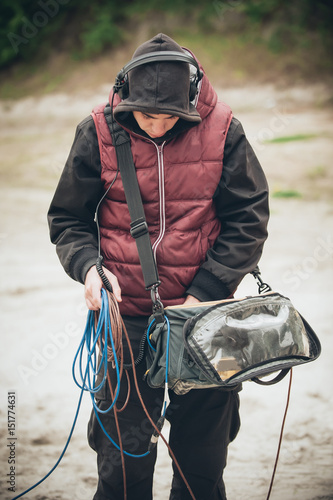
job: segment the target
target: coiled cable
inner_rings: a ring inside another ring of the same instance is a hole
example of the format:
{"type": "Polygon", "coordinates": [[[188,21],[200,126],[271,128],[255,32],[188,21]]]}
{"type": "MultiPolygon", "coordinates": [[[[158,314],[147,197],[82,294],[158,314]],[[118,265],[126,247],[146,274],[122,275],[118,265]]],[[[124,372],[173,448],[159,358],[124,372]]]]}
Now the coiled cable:
{"type": "MultiPolygon", "coordinates": [[[[55,464],[45,476],[33,485],[12,499],[16,500],[22,497],[34,489],[47,479],[54,471],[58,466],[66,453],[76,425],[84,393],[89,392],[91,396],[96,417],[107,436],[113,443],[116,448],[123,453],[133,457],[139,458],[148,454],[148,450],[144,455],[132,455],[121,449],[121,444],[120,446],[112,440],[105,430],[102,424],[98,413],[107,413],[115,406],[118,396],[120,388],[121,369],[118,362],[116,346],[113,337],[109,306],[109,302],[106,290],[102,289],[101,295],[102,299],[102,305],[96,323],[96,314],[89,309],[85,329],[83,335],[73,361],[72,370],[72,375],[75,383],[81,390],[76,411],[71,429],[65,445],[58,459],[55,464]],[[107,367],[110,360],[112,360],[116,373],[118,383],[113,398],[112,402],[107,410],[100,410],[96,405],[94,396],[104,385],[108,377],[107,367]],[[102,380],[98,386],[95,386],[95,380],[100,371],[103,375],[102,380]],[[100,349],[99,357],[97,349],[98,345],[100,349]],[[78,372],[81,380],[79,383],[77,372],[78,372]],[[108,338],[110,342],[108,346],[108,338]]],[[[115,310],[115,317],[119,317],[115,310]]],[[[118,353],[123,353],[120,351],[118,346],[118,353]]],[[[110,303],[115,304],[111,299],[110,303]]],[[[119,322],[117,324],[119,328],[119,322]]]]}
{"type": "MultiPolygon", "coordinates": [[[[60,463],[66,452],[75,428],[84,392],[89,392],[96,417],[105,435],[120,452],[122,457],[122,464],[124,464],[123,455],[127,455],[136,458],[140,458],[148,455],[151,451],[138,455],[131,454],[122,448],[120,432],[118,432],[119,444],[114,441],[104,428],[99,414],[107,413],[113,409],[116,417],[119,410],[115,407],[119,395],[122,366],[122,359],[118,360],[117,351],[122,356],[122,349],[115,344],[113,333],[115,324],[119,326],[119,319],[129,349],[135,387],[139,400],[146,415],[153,428],[155,436],[160,436],[167,447],[174,463],[178,469],[192,499],[195,500],[193,493],[180,467],[178,462],[167,441],[160,430],[160,421],[156,425],[145,406],[139,389],[135,367],[135,360],[126,328],[120,315],[114,295],[102,288],[101,295],[101,308],[99,313],[89,310],[84,333],[74,358],[72,369],[72,373],[74,381],[81,391],[73,423],[68,438],[59,458],[53,467],[42,479],[26,490],[11,500],[17,500],[35,488],[48,478],[60,463]],[[105,410],[99,409],[95,401],[95,395],[104,385],[108,379],[108,364],[111,360],[116,372],[117,386],[114,392],[109,381],[112,398],[110,406],[105,410]],[[102,380],[96,387],[95,382],[98,374],[102,374],[102,380]],[[114,323],[115,315],[118,320],[114,323]]],[[[126,499],[126,480],[125,471],[123,465],[124,489],[124,499],[126,499]]],[[[165,401],[162,417],[164,422],[166,405],[165,401]]]]}

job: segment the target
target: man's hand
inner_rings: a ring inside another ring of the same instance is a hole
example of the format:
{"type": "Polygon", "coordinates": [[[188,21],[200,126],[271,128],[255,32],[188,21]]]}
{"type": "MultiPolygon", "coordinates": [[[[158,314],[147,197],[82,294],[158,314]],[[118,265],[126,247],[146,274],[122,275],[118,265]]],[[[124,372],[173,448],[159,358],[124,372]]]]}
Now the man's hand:
{"type": "Polygon", "coordinates": [[[184,305],[190,305],[200,303],[200,301],[198,299],[191,295],[188,295],[185,300],[184,305]]]}
{"type": "MultiPolygon", "coordinates": [[[[101,291],[103,283],[99,275],[95,266],[94,266],[89,269],[86,275],[85,282],[85,298],[87,306],[90,310],[99,310],[101,307],[101,291]]],[[[121,290],[116,276],[104,267],[103,266],[103,270],[110,283],[112,287],[114,296],[118,302],[122,302],[121,294],[121,290]]]]}

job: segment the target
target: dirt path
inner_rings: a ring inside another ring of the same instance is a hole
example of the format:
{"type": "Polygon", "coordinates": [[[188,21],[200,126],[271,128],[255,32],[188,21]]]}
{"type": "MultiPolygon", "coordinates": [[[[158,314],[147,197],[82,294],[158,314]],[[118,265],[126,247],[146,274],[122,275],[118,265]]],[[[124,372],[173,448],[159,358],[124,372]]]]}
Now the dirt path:
{"type": "MultiPolygon", "coordinates": [[[[105,99],[108,91],[105,87],[94,95],[78,96],[72,102],[68,96],[52,96],[40,99],[29,99],[10,104],[0,103],[2,118],[0,128],[2,186],[0,196],[2,219],[0,231],[1,264],[1,326],[3,342],[1,352],[1,400],[0,497],[5,500],[12,498],[7,481],[10,472],[7,421],[7,392],[16,391],[15,485],[17,494],[39,480],[55,463],[66,441],[76,409],[79,391],[72,381],[71,364],[84,328],[86,313],[81,285],[71,281],[64,273],[49,241],[45,215],[55,186],[73,138],[76,123],[88,113],[93,105],[105,99]]],[[[272,500],[333,500],[333,482],[332,478],[333,452],[332,333],[333,274],[332,135],[332,109],[326,106],[327,96],[325,89],[313,88],[276,92],[270,86],[245,90],[226,91],[221,95],[233,108],[236,116],[241,120],[267,174],[272,192],[292,190],[303,197],[289,199],[272,197],[270,231],[261,265],[264,276],[275,289],[290,297],[320,336],[323,350],[320,360],[294,370],[292,396],[272,500]],[[304,136],[297,140],[274,143],[264,142],[280,137],[304,136]]],[[[258,500],[265,499],[273,466],[287,392],[287,380],[267,389],[247,382],[241,396],[242,428],[236,441],[230,446],[229,463],[225,475],[229,500],[258,500]]],[[[91,405],[88,395],[84,400],[74,435],[62,463],[49,479],[25,497],[31,499],[90,500],[96,483],[95,456],[86,443],[86,425],[91,405]]],[[[155,500],[167,500],[170,481],[170,463],[164,446],[160,444],[155,484],[155,500]]],[[[248,276],[238,291],[238,295],[257,291],[248,276]]]]}

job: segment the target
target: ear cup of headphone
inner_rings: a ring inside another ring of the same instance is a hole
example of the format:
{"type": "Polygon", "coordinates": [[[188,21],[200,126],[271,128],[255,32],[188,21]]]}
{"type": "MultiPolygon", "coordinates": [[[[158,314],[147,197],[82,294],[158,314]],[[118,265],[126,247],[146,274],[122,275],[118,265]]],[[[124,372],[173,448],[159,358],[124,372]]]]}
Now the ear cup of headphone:
{"type": "Polygon", "coordinates": [[[118,92],[119,95],[122,100],[123,100],[129,97],[129,87],[128,76],[126,75],[124,80],[125,80],[121,87],[120,88],[118,92]]]}
{"type": "Polygon", "coordinates": [[[190,83],[189,97],[189,101],[191,102],[195,99],[197,92],[197,85],[196,80],[191,80],[190,83]]]}

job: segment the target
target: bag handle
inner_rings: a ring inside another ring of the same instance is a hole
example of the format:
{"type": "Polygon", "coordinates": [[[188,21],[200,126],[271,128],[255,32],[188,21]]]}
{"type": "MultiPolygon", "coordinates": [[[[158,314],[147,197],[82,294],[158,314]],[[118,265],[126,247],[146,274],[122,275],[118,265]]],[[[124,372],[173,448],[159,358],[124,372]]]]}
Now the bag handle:
{"type": "Polygon", "coordinates": [[[266,386],[273,385],[279,382],[286,377],[290,370],[290,368],[284,368],[272,379],[265,381],[258,377],[253,377],[251,380],[256,383],[260,385],[264,385],[266,386]]]}

